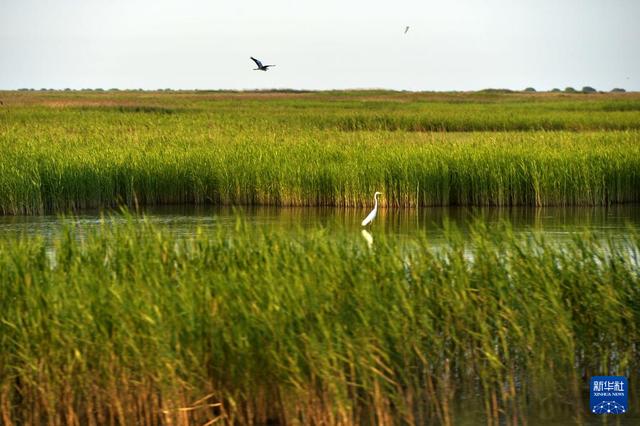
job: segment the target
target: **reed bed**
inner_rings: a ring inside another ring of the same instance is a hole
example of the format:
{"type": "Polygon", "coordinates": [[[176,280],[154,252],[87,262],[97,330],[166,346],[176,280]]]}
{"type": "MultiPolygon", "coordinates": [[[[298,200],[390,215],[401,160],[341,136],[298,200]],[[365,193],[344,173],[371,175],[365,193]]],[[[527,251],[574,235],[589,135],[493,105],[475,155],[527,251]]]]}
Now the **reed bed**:
{"type": "Polygon", "coordinates": [[[639,238],[637,229],[630,228],[628,239],[620,242],[584,232],[559,245],[537,233],[515,234],[505,225],[489,230],[479,223],[472,225],[469,238],[450,227],[446,245],[434,247],[424,236],[401,240],[377,234],[370,249],[359,235],[329,234],[322,229],[295,232],[247,226],[240,219],[235,230],[194,231],[192,238],[177,238],[167,229],[144,222],[105,223],[100,230],[69,226],[52,245],[36,237],[0,239],[0,418],[5,425],[26,424],[74,425],[79,424],[255,424],[457,424],[464,413],[487,424],[525,424],[531,412],[548,419],[557,416],[577,422],[588,412],[582,404],[591,374],[618,374],[630,377],[632,411],[639,410],[640,287],[639,238]]]}
{"type": "Polygon", "coordinates": [[[121,205],[206,204],[304,206],[360,206],[371,203],[371,195],[377,190],[384,192],[383,204],[395,206],[468,205],[495,206],[528,205],[605,205],[640,201],[640,99],[634,95],[627,97],[578,95],[569,98],[499,97],[492,95],[428,95],[324,93],[318,94],[187,94],[65,94],[44,92],[34,94],[14,93],[4,97],[7,107],[0,111],[0,214],[36,214],[121,205]]]}

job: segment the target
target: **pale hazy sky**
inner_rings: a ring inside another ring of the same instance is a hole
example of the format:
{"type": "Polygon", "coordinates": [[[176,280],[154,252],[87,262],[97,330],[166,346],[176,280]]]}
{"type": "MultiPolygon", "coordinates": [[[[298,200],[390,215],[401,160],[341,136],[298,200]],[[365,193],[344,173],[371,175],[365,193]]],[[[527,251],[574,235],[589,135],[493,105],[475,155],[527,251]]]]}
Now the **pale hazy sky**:
{"type": "Polygon", "coordinates": [[[380,88],[415,90],[472,90],[490,87],[520,89],[530,85],[538,89],[591,86],[604,91],[619,87],[640,91],[640,0],[467,0],[463,1],[425,0],[325,0],[321,1],[281,0],[0,0],[0,89],[33,88],[155,88],[210,89],[291,88],[301,89],[380,88]],[[267,72],[252,71],[251,55],[278,66],[267,72]]]}

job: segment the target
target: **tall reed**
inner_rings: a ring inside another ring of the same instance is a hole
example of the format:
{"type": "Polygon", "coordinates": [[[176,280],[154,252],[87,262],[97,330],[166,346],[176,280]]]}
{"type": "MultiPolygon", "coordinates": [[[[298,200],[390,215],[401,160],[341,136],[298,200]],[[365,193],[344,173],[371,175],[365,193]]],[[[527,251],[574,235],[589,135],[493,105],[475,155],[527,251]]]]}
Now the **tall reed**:
{"type": "Polygon", "coordinates": [[[635,95],[522,96],[488,93],[466,94],[405,94],[370,92],[284,93],[178,93],[174,94],[122,93],[2,93],[7,106],[0,110],[0,214],[32,214],[128,204],[238,204],[359,206],[368,203],[376,189],[385,193],[382,203],[395,206],[438,205],[601,205],[632,202],[640,200],[640,99],[635,95]]]}
{"type": "MultiPolygon", "coordinates": [[[[580,405],[588,378],[599,373],[628,375],[633,390],[639,386],[640,290],[638,229],[630,228],[626,242],[583,233],[560,245],[536,233],[514,234],[507,225],[489,230],[480,224],[473,225],[469,240],[454,229],[447,230],[447,245],[435,248],[423,237],[399,240],[377,234],[371,249],[356,235],[332,235],[319,228],[305,233],[246,226],[240,221],[233,233],[221,228],[208,233],[196,230],[191,238],[178,238],[162,227],[132,221],[118,224],[106,223],[99,231],[69,226],[51,247],[38,237],[0,239],[0,414],[3,424],[203,424],[215,419],[226,424],[250,424],[271,422],[309,424],[416,423],[453,424],[465,411],[501,424],[520,424],[532,413],[579,418],[587,411],[580,405]],[[464,411],[454,408],[464,402],[464,411]]],[[[631,396],[633,411],[640,408],[637,393],[631,396]]]]}
{"type": "Polygon", "coordinates": [[[349,132],[282,129],[266,134],[254,129],[236,133],[225,129],[205,130],[201,123],[191,124],[180,119],[160,119],[149,124],[135,123],[133,127],[102,122],[106,117],[96,116],[97,123],[85,123],[73,131],[57,125],[12,127],[0,135],[0,212],[4,214],[34,214],[119,205],[200,204],[292,205],[360,206],[368,203],[376,190],[384,193],[383,204],[395,206],[464,205],[605,205],[640,201],[640,133],[635,131],[582,133],[552,132],[505,133],[473,133],[349,132]]]}

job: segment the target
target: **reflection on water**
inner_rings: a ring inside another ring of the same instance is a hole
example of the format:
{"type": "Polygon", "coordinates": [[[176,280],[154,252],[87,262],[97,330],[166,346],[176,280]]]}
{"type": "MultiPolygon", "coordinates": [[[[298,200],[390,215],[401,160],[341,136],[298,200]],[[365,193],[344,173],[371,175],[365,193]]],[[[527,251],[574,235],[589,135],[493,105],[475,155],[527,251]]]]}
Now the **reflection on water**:
{"type": "Polygon", "coordinates": [[[369,233],[366,229],[362,229],[361,233],[367,244],[370,249],[373,245],[373,237],[370,232],[369,233]]]}
{"type": "MultiPolygon", "coordinates": [[[[443,228],[446,223],[453,224],[464,232],[473,218],[478,218],[490,226],[502,221],[509,221],[516,232],[534,229],[543,231],[555,238],[561,238],[575,231],[587,229],[599,232],[613,238],[624,238],[627,224],[640,226],[640,205],[620,205],[608,207],[556,207],[534,208],[466,208],[445,207],[412,209],[380,209],[377,218],[368,229],[368,237],[363,235],[369,245],[371,237],[381,233],[406,236],[424,233],[435,243],[442,239],[443,228]]],[[[150,222],[168,227],[178,235],[188,236],[198,227],[205,229],[220,226],[234,229],[238,214],[242,215],[247,223],[276,229],[280,228],[290,230],[323,227],[329,232],[350,232],[362,229],[360,223],[369,209],[248,207],[242,208],[218,207],[180,207],[148,208],[143,213],[150,222]]],[[[65,218],[53,215],[39,216],[0,216],[0,238],[22,234],[43,236],[48,239],[56,237],[64,223],[74,223],[90,227],[100,225],[101,212],[85,212],[74,217],[65,218]]],[[[125,220],[118,211],[104,213],[105,217],[117,222],[125,220]]]]}

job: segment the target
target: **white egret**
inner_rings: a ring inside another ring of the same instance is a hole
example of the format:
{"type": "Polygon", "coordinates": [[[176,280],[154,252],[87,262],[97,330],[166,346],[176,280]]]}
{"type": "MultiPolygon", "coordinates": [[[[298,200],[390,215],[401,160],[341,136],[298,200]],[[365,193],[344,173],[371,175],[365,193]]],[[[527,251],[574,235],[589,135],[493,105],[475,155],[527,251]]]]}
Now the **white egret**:
{"type": "Polygon", "coordinates": [[[378,201],[377,196],[383,194],[379,192],[375,192],[374,197],[374,202],[375,202],[373,210],[369,213],[367,217],[362,221],[361,226],[366,226],[370,224],[375,218],[377,216],[378,206],[378,201]]]}

